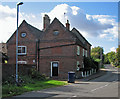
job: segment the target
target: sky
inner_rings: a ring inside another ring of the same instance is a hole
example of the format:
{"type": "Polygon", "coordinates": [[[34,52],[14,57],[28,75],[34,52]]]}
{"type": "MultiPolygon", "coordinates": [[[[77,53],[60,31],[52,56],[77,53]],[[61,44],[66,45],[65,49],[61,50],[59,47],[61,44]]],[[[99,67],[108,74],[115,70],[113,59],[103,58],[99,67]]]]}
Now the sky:
{"type": "MultiPolygon", "coordinates": [[[[44,14],[48,14],[51,20],[51,22],[56,17],[65,25],[66,20],[68,19],[70,23],[70,29],[72,29],[74,27],[79,30],[82,35],[92,44],[92,47],[96,47],[98,46],[103,47],[104,51],[104,53],[107,53],[111,51],[116,51],[116,49],[118,46],[118,2],[24,2],[24,4],[20,6],[19,15],[19,24],[24,20],[25,20],[30,24],[41,30],[43,29],[43,18],[44,14]]],[[[6,42],[10,37],[16,29],[16,6],[17,2],[3,2],[1,3],[0,4],[0,25],[2,32],[0,32],[0,42],[6,42]]]]}

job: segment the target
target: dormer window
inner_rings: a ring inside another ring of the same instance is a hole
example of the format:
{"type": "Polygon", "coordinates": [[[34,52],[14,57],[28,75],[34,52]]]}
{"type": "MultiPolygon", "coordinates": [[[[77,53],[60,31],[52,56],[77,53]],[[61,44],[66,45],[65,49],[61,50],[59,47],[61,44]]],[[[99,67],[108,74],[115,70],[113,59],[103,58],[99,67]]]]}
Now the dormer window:
{"type": "Polygon", "coordinates": [[[54,30],[53,33],[54,35],[58,35],[59,33],[59,31],[58,30],[54,30]]]}
{"type": "Polygon", "coordinates": [[[24,37],[22,38],[26,37],[26,33],[24,32],[25,33],[21,33],[21,37],[24,37]]]}

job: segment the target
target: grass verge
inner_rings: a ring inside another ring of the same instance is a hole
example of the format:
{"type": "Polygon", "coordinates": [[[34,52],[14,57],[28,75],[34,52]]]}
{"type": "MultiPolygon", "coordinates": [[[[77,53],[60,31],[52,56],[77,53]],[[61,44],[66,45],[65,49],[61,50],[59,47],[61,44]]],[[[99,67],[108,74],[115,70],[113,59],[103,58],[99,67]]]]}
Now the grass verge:
{"type": "Polygon", "coordinates": [[[11,84],[7,85],[3,85],[2,88],[2,97],[8,97],[23,94],[21,93],[32,91],[44,89],[54,87],[65,85],[67,85],[67,83],[62,81],[52,80],[47,80],[45,81],[35,81],[32,85],[32,83],[25,84],[24,86],[18,86],[11,84]]]}

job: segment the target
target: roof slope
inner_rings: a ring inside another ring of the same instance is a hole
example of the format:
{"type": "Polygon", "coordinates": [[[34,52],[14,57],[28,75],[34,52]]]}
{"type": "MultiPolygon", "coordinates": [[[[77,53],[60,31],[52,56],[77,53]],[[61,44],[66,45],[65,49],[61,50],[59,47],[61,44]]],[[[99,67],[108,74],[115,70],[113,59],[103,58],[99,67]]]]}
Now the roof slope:
{"type": "Polygon", "coordinates": [[[40,38],[43,32],[43,31],[40,30],[33,26],[29,24],[28,24],[24,19],[22,23],[25,22],[30,30],[31,30],[31,32],[36,38],[40,38]]]}
{"type": "MultiPolygon", "coordinates": [[[[27,28],[30,29],[31,33],[36,37],[34,38],[40,38],[43,33],[44,32],[40,30],[29,24],[28,24],[24,19],[18,28],[19,29],[23,24],[27,25],[27,28]]],[[[17,29],[7,41],[6,43],[10,42],[9,41],[13,36],[15,33],[16,33],[17,29]]]]}
{"type": "Polygon", "coordinates": [[[74,28],[70,31],[74,34],[75,34],[78,39],[79,39],[84,45],[86,41],[89,45],[91,45],[83,36],[76,28],[74,28]]]}
{"type": "Polygon", "coordinates": [[[46,33],[51,27],[51,26],[54,22],[58,22],[63,29],[67,31],[72,35],[74,36],[72,37],[74,37],[79,41],[81,46],[85,47],[86,46],[86,42],[90,45],[91,45],[82,35],[77,29],[73,28],[71,31],[66,28],[57,18],[54,18],[54,20],[52,22],[45,31],[46,33]]]}

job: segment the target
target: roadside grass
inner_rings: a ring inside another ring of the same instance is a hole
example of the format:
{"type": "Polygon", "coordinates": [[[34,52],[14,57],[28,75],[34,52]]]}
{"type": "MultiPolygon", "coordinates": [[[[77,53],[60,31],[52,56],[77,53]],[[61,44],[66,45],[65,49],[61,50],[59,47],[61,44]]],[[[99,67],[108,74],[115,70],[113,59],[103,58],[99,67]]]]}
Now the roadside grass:
{"type": "Polygon", "coordinates": [[[62,81],[52,80],[46,80],[44,81],[36,81],[33,83],[28,83],[22,86],[18,86],[11,84],[7,85],[3,85],[2,88],[2,97],[7,97],[19,95],[25,92],[34,91],[48,88],[60,86],[67,85],[67,83],[62,81]]]}
{"type": "Polygon", "coordinates": [[[116,67],[119,68],[120,68],[120,64],[119,66],[116,67]]]}

